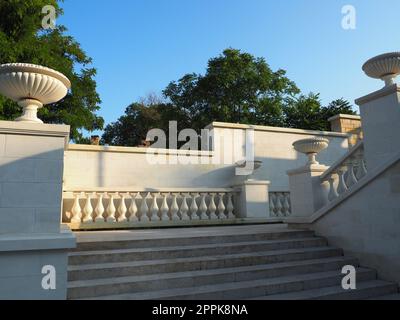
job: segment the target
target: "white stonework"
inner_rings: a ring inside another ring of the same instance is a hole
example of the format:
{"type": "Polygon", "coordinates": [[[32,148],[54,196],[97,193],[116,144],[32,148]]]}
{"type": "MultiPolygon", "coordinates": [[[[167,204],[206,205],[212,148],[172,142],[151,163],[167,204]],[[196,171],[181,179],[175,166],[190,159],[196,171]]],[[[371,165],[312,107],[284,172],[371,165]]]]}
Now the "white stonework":
{"type": "Polygon", "coordinates": [[[75,245],[74,237],[68,228],[60,228],[61,223],[62,179],[63,174],[64,148],[69,139],[69,126],[0,121],[0,273],[0,299],[65,299],[66,295],[67,259],[67,251],[75,245]],[[44,265],[53,265],[56,269],[56,290],[44,290],[40,284],[44,275],[41,272],[44,265]]]}
{"type": "Polygon", "coordinates": [[[37,116],[37,110],[44,105],[56,102],[64,98],[71,85],[70,81],[62,74],[49,68],[32,64],[20,63],[12,63],[0,65],[0,93],[17,102],[23,109],[23,115],[15,120],[26,122],[43,123],[37,116]]]}

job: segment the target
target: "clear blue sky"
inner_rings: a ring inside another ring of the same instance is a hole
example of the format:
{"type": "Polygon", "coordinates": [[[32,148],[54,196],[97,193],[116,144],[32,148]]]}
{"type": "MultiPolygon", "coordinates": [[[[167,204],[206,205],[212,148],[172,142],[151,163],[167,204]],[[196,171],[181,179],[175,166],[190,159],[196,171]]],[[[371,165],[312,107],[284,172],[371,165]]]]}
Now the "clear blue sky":
{"type": "Polygon", "coordinates": [[[57,22],[67,26],[69,34],[74,37],[93,60],[93,64],[98,70],[97,81],[102,103],[101,114],[108,124],[122,115],[127,105],[151,92],[159,93],[170,81],[179,79],[183,74],[193,72],[204,73],[208,59],[221,53],[227,47],[237,48],[255,55],[264,57],[273,69],[283,68],[304,93],[320,92],[323,103],[342,97],[352,102],[356,98],[381,87],[380,81],[367,78],[361,70],[362,63],[374,55],[386,52],[400,50],[400,21],[398,17],[400,10],[399,0],[237,0],[121,0],[117,1],[101,0],[64,0],[64,16],[57,22]],[[349,4],[356,8],[356,30],[343,30],[342,25],[342,7],[349,4]]]}

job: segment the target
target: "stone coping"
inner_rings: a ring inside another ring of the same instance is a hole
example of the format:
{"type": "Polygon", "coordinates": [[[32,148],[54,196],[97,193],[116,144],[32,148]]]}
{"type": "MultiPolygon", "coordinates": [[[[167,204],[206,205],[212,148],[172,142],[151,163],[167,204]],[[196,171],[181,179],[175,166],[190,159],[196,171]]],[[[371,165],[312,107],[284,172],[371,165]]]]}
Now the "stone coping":
{"type": "Polygon", "coordinates": [[[3,134],[26,135],[35,136],[41,136],[60,137],[64,138],[65,142],[65,148],[67,148],[69,141],[70,127],[69,125],[55,124],[45,124],[25,122],[11,121],[0,121],[0,133],[3,134]]]}
{"type": "Polygon", "coordinates": [[[177,188],[173,187],[163,188],[158,188],[134,187],[75,187],[64,187],[63,191],[65,196],[65,193],[72,193],[76,194],[81,192],[88,193],[92,192],[105,193],[111,193],[109,194],[118,193],[128,193],[144,192],[157,193],[221,193],[232,192],[236,191],[232,188],[204,187],[197,187],[177,188]]]}
{"type": "Polygon", "coordinates": [[[0,252],[25,251],[50,250],[56,250],[71,249],[76,247],[76,239],[74,235],[66,224],[62,224],[59,233],[39,233],[17,234],[0,234],[0,252]]]}
{"type": "Polygon", "coordinates": [[[393,85],[385,87],[377,91],[371,93],[365,96],[359,98],[355,100],[355,103],[360,106],[367,103],[378,99],[392,94],[395,93],[399,93],[400,91],[400,86],[397,84],[393,84],[393,85]]]}
{"type": "Polygon", "coordinates": [[[339,114],[329,118],[328,121],[330,122],[338,119],[342,119],[357,120],[361,120],[361,116],[357,115],[341,114],[339,114]]]}
{"type": "Polygon", "coordinates": [[[299,134],[310,135],[329,136],[333,137],[348,138],[350,135],[346,133],[342,133],[327,131],[308,130],[300,129],[288,128],[278,127],[266,126],[256,125],[240,124],[220,122],[213,122],[207,126],[206,125],[206,129],[218,128],[239,129],[252,129],[256,131],[274,132],[281,133],[299,134]]]}
{"type": "Polygon", "coordinates": [[[192,150],[166,149],[156,148],[131,147],[111,146],[84,145],[73,144],[69,144],[67,150],[68,151],[76,151],[97,152],[120,153],[131,153],[144,154],[148,153],[158,155],[172,155],[189,156],[210,157],[214,156],[214,151],[192,150]]]}

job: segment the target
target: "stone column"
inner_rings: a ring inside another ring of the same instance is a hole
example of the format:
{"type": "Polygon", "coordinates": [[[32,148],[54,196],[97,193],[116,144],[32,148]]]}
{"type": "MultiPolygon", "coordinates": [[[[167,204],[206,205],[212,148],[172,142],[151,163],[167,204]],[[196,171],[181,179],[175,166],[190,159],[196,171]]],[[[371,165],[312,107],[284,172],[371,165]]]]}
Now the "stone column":
{"type": "Polygon", "coordinates": [[[240,218],[250,218],[248,219],[256,218],[260,219],[270,217],[269,204],[269,188],[270,182],[268,181],[246,180],[241,185],[235,186],[240,190],[238,205],[239,212],[240,218]]]}
{"type": "Polygon", "coordinates": [[[69,139],[69,126],[19,122],[0,121],[0,278],[0,299],[65,299],[67,286],[67,251],[75,246],[75,238],[69,229],[61,224],[62,187],[63,175],[64,149],[69,139]]]}
{"type": "Polygon", "coordinates": [[[321,187],[321,182],[319,178],[329,167],[318,164],[312,164],[303,167],[288,171],[291,202],[291,209],[292,213],[291,218],[310,216],[324,205],[327,203],[326,195],[326,188],[321,187]]]}
{"type": "Polygon", "coordinates": [[[364,138],[365,159],[368,170],[373,168],[386,161],[400,151],[400,132],[399,128],[400,124],[400,88],[397,84],[393,84],[356,100],[356,103],[360,108],[364,138]]]}

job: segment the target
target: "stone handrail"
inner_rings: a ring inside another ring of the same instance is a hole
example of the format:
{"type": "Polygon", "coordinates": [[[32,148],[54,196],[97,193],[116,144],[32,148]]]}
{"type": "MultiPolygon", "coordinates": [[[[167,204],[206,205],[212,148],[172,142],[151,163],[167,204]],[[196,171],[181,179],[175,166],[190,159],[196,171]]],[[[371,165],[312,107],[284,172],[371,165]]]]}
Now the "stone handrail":
{"type": "Polygon", "coordinates": [[[329,183],[328,201],[331,202],[356,184],[367,174],[367,170],[364,155],[364,145],[363,141],[360,141],[334,164],[320,176],[321,183],[329,183]]]}
{"type": "Polygon", "coordinates": [[[283,192],[269,192],[269,197],[270,215],[273,217],[287,217],[291,215],[291,211],[290,192],[286,191],[281,191],[283,192]]]}
{"type": "Polygon", "coordinates": [[[77,190],[65,189],[63,193],[65,219],[67,223],[89,225],[99,223],[105,224],[130,223],[139,224],[143,223],[200,220],[214,220],[235,219],[234,194],[236,190],[229,188],[161,188],[157,189],[141,188],[81,188],[77,190]],[[69,205],[66,200],[71,200],[69,205]]]}

